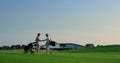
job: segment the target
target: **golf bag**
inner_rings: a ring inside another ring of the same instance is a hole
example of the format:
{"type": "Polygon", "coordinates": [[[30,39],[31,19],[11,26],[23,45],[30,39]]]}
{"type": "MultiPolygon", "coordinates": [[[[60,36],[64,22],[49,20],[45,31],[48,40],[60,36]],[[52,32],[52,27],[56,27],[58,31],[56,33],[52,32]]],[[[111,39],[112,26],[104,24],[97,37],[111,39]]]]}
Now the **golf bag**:
{"type": "Polygon", "coordinates": [[[36,43],[37,42],[32,42],[34,43],[29,43],[28,45],[24,47],[24,53],[28,53],[29,52],[33,53],[33,49],[32,51],[34,45],[35,47],[36,43]]]}
{"type": "Polygon", "coordinates": [[[57,44],[55,43],[57,42],[53,41],[48,42],[51,44],[49,45],[55,46],[57,44]]]}

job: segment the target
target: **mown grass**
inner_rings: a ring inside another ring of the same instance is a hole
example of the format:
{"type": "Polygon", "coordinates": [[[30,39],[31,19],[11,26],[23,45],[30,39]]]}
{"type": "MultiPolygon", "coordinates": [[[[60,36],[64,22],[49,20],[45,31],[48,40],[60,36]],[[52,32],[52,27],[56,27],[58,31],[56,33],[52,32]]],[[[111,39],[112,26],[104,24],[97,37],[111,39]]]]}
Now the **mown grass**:
{"type": "Polygon", "coordinates": [[[103,46],[91,48],[87,48],[74,50],[64,51],[65,52],[77,53],[84,52],[120,52],[120,45],[109,45],[107,46],[103,46]]]}
{"type": "Polygon", "coordinates": [[[109,51],[111,50],[110,47],[102,47],[104,48],[100,48],[92,49],[94,50],[90,49],[85,49],[83,53],[83,51],[81,52],[80,50],[82,49],[76,50],[71,50],[67,52],[68,51],[60,52],[53,52],[52,54],[48,55],[46,55],[44,51],[40,51],[40,54],[39,55],[33,54],[27,53],[29,54],[22,54],[24,53],[20,50],[0,50],[0,63],[120,63],[120,53],[119,51],[115,51],[116,50],[118,49],[113,49],[115,50],[113,51],[109,51]],[[108,50],[106,53],[104,50],[104,49],[108,50]],[[92,51],[88,52],[86,51],[88,50],[92,50],[92,51]],[[102,51],[103,49],[103,53],[102,51]],[[97,51],[98,50],[100,51],[97,51]],[[94,52],[95,51],[97,52],[94,52]]]}

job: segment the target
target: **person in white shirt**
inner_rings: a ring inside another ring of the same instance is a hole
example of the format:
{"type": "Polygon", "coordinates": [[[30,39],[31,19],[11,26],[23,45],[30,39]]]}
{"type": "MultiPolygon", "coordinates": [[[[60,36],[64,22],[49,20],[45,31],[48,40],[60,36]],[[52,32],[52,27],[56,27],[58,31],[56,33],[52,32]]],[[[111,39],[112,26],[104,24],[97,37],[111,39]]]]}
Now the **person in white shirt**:
{"type": "Polygon", "coordinates": [[[40,33],[38,33],[36,39],[35,38],[36,46],[36,54],[40,53],[39,52],[39,47],[40,49],[39,42],[44,41],[39,39],[40,35],[40,33]]]}
{"type": "Polygon", "coordinates": [[[48,34],[46,34],[46,40],[45,38],[46,44],[46,54],[48,55],[50,52],[50,47],[49,49],[50,44],[50,40],[49,39],[48,34]]]}

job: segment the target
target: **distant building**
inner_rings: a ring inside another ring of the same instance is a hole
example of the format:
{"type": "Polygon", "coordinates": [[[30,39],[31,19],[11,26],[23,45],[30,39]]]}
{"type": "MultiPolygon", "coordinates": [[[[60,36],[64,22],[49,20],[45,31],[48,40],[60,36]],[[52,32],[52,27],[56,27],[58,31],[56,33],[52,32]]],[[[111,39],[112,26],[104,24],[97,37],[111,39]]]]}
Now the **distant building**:
{"type": "MultiPolygon", "coordinates": [[[[84,48],[86,47],[78,44],[70,43],[58,43],[54,46],[52,46],[50,45],[51,50],[52,49],[64,49],[62,50],[67,49],[77,49],[84,48]]],[[[42,48],[40,49],[45,49],[47,47],[44,45],[40,47],[42,48]]]]}
{"type": "Polygon", "coordinates": [[[64,48],[73,49],[77,49],[84,48],[84,46],[78,44],[70,43],[60,43],[60,48],[64,48]]]}

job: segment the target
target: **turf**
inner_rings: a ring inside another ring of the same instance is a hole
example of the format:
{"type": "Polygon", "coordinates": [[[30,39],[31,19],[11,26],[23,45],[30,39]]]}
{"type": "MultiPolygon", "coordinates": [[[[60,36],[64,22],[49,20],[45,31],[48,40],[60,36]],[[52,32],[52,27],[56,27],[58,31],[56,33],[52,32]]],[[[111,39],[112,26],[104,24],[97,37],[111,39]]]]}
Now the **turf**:
{"type": "Polygon", "coordinates": [[[35,54],[29,54],[31,53],[25,54],[23,54],[23,52],[19,50],[0,50],[0,63],[120,63],[120,52],[78,52],[80,53],[76,52],[78,53],[73,52],[75,53],[61,52],[53,52],[52,54],[48,55],[45,54],[45,52],[40,52],[39,55],[35,54]]]}
{"type": "Polygon", "coordinates": [[[74,53],[87,52],[120,52],[120,45],[106,45],[108,46],[103,46],[91,48],[87,48],[74,50],[73,48],[73,50],[65,51],[64,52],[74,53]]]}

